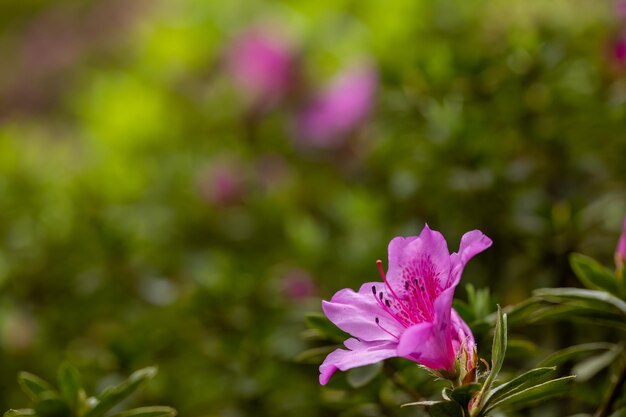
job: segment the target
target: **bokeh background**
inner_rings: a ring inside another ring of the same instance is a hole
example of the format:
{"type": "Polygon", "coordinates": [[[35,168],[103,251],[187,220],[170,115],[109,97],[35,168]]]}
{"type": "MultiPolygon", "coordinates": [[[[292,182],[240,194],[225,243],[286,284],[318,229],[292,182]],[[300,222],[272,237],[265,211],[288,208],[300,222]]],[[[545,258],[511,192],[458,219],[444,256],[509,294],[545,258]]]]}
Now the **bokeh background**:
{"type": "MultiPolygon", "coordinates": [[[[372,0],[216,1],[34,0],[0,2],[0,405],[5,409],[27,405],[14,379],[22,368],[53,380],[58,363],[67,358],[83,372],[86,385],[94,390],[140,367],[157,363],[161,372],[136,401],[163,403],[178,408],[182,416],[231,417],[258,416],[422,415],[415,409],[397,410],[387,394],[371,389],[351,390],[339,374],[324,390],[317,383],[317,365],[294,359],[312,343],[301,337],[306,311],[320,312],[320,301],[339,289],[377,278],[375,259],[386,259],[386,245],[393,236],[417,234],[425,222],[444,233],[454,251],[463,232],[479,227],[496,243],[470,263],[463,281],[491,289],[493,300],[505,305],[520,302],[536,287],[577,285],[566,259],[571,251],[585,252],[610,266],[626,205],[626,6],[597,0],[372,0]],[[351,411],[353,403],[370,405],[351,411]]],[[[534,342],[548,350],[591,334],[561,326],[526,329],[534,342]]]]}

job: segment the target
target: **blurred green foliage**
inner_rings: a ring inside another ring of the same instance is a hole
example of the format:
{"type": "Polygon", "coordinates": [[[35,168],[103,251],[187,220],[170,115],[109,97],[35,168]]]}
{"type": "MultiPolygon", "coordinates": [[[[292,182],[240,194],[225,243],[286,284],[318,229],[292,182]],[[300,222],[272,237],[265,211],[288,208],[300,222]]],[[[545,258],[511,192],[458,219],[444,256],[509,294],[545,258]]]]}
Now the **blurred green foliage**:
{"type": "MultiPolygon", "coordinates": [[[[536,0],[260,1],[213,2],[189,0],[151,2],[40,0],[27,2],[0,2],[0,221],[0,404],[4,410],[25,405],[14,381],[18,370],[28,370],[51,380],[63,358],[77,365],[89,390],[94,392],[138,368],[156,363],[162,372],[142,394],[146,401],[170,404],[186,416],[288,416],[415,415],[416,410],[400,409],[391,385],[352,391],[343,380],[320,390],[315,366],[293,362],[309,343],[300,338],[306,310],[319,311],[319,299],[377,276],[374,260],[385,257],[387,243],[393,236],[416,234],[425,221],[445,234],[453,251],[462,233],[478,227],[494,240],[494,246],[468,266],[464,281],[490,290],[494,299],[504,305],[521,301],[536,287],[577,285],[567,257],[573,251],[589,254],[609,266],[626,205],[626,71],[612,55],[612,43],[626,24],[604,1],[536,0]],[[262,19],[283,27],[300,44],[302,65],[313,84],[321,84],[350,62],[366,57],[378,64],[381,85],[371,120],[339,149],[314,151],[297,148],[290,127],[293,109],[278,107],[250,121],[249,109],[219,62],[234,35],[262,19]],[[226,164],[237,179],[237,198],[219,202],[211,199],[212,168],[226,164]],[[307,292],[291,288],[306,283],[307,292]]],[[[598,328],[575,330],[564,325],[535,328],[526,336],[545,349],[614,337],[598,328]]],[[[599,393],[581,391],[572,413],[592,406],[599,393]]],[[[416,391],[427,377],[405,374],[416,391]]],[[[489,337],[480,347],[488,355],[489,337]]]]}

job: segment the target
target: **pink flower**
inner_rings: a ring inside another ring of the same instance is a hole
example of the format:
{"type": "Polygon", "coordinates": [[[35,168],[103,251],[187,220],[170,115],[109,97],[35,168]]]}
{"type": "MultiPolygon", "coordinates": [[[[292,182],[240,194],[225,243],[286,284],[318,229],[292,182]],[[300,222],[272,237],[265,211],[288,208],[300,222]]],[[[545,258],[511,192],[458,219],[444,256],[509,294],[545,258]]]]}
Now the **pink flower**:
{"type": "Polygon", "coordinates": [[[624,64],[626,61],[626,33],[622,33],[616,40],[613,45],[613,55],[618,64],[624,64]]]}
{"type": "Polygon", "coordinates": [[[297,134],[305,143],[319,147],[329,147],[336,146],[343,137],[353,131],[364,121],[371,109],[377,85],[377,73],[369,66],[363,66],[350,69],[342,74],[323,92],[312,100],[297,116],[296,125],[297,134]]]}
{"type": "Polygon", "coordinates": [[[626,18],[626,0],[616,0],[615,3],[614,8],[616,13],[622,18],[626,18]]]}
{"type": "Polygon", "coordinates": [[[294,67],[294,57],[290,46],[269,30],[264,28],[255,28],[243,34],[232,44],[228,56],[228,68],[237,84],[244,92],[255,100],[270,101],[281,97],[286,94],[291,84],[294,67]]]}
{"type": "Polygon", "coordinates": [[[314,280],[308,272],[300,269],[293,269],[288,271],[282,279],[282,289],[285,295],[296,302],[300,302],[305,299],[313,295],[316,291],[316,286],[314,280]]]}
{"type": "Polygon", "coordinates": [[[618,272],[619,275],[624,268],[624,264],[626,261],[626,217],[625,217],[621,235],[618,242],[615,253],[615,261],[618,272]]]}
{"type": "Polygon", "coordinates": [[[403,357],[448,375],[455,374],[455,362],[463,348],[468,354],[468,362],[472,362],[475,343],[471,331],[452,306],[454,291],[460,280],[464,267],[471,258],[491,246],[492,241],[479,230],[470,231],[462,237],[459,252],[450,254],[444,236],[437,231],[433,231],[426,225],[418,237],[396,237],[389,244],[389,267],[386,276],[379,261],[379,268],[384,282],[371,282],[363,284],[357,293],[350,289],[342,289],[334,295],[330,302],[324,301],[322,305],[325,314],[339,328],[354,336],[343,343],[347,349],[338,349],[328,355],[320,367],[320,384],[325,385],[336,370],[344,371],[353,368],[374,363],[392,357],[403,357]]]}
{"type": "Polygon", "coordinates": [[[226,206],[234,204],[240,201],[245,192],[245,184],[244,171],[238,162],[227,160],[218,161],[207,169],[200,177],[198,183],[198,190],[201,197],[207,202],[219,206],[226,206]]]}

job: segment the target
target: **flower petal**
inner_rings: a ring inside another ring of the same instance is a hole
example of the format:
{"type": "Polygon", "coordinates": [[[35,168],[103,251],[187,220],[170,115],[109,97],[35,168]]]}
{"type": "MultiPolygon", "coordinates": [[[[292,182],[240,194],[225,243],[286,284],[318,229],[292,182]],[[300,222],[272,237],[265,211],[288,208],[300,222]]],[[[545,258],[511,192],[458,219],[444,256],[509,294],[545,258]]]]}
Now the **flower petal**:
{"type": "Polygon", "coordinates": [[[353,336],[365,341],[374,341],[378,340],[397,341],[397,337],[403,332],[403,327],[384,310],[377,301],[371,289],[375,286],[376,290],[384,288],[384,283],[370,282],[362,285],[358,292],[348,289],[339,290],[332,298],[330,302],[322,301],[322,307],[325,314],[337,327],[353,336]]]}
{"type": "Polygon", "coordinates": [[[390,284],[397,293],[402,293],[407,282],[411,285],[416,279],[425,287],[432,299],[445,288],[450,272],[450,255],[445,239],[441,233],[431,230],[426,224],[419,237],[399,238],[393,239],[389,246],[389,265],[387,277],[390,284]]]}
{"type": "Polygon", "coordinates": [[[433,356],[428,353],[431,350],[437,350],[437,346],[430,346],[433,342],[433,323],[423,322],[407,328],[401,336],[397,349],[398,356],[406,357],[410,357],[418,359],[424,356],[433,356]]]}
{"type": "Polygon", "coordinates": [[[319,380],[321,385],[325,385],[336,370],[346,371],[346,370],[375,363],[391,357],[397,356],[395,348],[396,344],[392,342],[381,341],[377,342],[365,342],[352,338],[347,340],[344,344],[349,350],[342,349],[338,349],[330,353],[319,368],[320,372],[319,380]]]}
{"type": "Polygon", "coordinates": [[[622,266],[621,265],[626,259],[626,219],[625,217],[621,235],[619,238],[617,246],[616,245],[615,255],[617,267],[619,270],[622,266]]]}
{"type": "Polygon", "coordinates": [[[461,240],[458,253],[453,253],[450,257],[452,265],[452,270],[450,274],[450,278],[446,286],[447,288],[458,285],[464,268],[471,258],[485,250],[492,245],[493,241],[479,230],[474,230],[464,234],[461,240]]]}
{"type": "Polygon", "coordinates": [[[460,348],[464,343],[470,352],[475,345],[475,341],[472,333],[469,327],[460,316],[456,311],[457,310],[452,309],[451,314],[451,332],[453,348],[456,353],[460,348]]]}

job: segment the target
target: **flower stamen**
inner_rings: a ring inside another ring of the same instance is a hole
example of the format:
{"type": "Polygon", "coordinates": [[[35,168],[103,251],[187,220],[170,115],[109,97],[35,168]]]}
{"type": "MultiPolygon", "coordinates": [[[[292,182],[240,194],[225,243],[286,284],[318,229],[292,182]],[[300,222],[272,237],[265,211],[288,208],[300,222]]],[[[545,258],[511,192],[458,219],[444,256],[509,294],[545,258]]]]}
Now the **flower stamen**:
{"type": "Polygon", "coordinates": [[[385,285],[390,293],[406,315],[406,317],[410,322],[412,317],[411,311],[407,307],[401,298],[398,296],[390,285],[387,279],[383,269],[381,260],[377,260],[376,263],[380,274],[383,280],[385,285]]]}
{"type": "Polygon", "coordinates": [[[396,335],[392,333],[381,325],[378,317],[376,317],[375,320],[376,323],[379,328],[391,336],[398,340],[399,340],[399,337],[396,335]]]}

